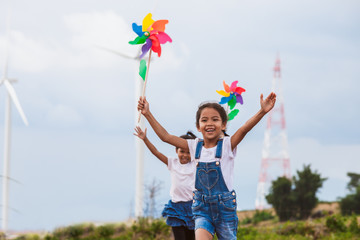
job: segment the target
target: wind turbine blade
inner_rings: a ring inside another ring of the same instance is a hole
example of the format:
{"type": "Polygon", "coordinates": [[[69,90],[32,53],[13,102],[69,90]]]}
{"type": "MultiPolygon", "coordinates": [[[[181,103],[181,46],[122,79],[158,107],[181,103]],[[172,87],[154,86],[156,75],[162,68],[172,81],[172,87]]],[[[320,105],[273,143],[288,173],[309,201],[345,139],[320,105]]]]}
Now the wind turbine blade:
{"type": "Polygon", "coordinates": [[[10,10],[8,10],[8,12],[6,22],[6,32],[5,49],[4,59],[5,61],[4,67],[3,78],[7,79],[8,65],[9,52],[10,32],[10,10]]]}
{"type": "Polygon", "coordinates": [[[4,79],[4,82],[3,82],[9,94],[17,109],[22,119],[26,126],[28,126],[28,122],[26,117],[21,106],[16,94],[15,90],[11,84],[8,79],[4,79]]]}
{"type": "MultiPolygon", "coordinates": [[[[6,178],[18,184],[23,185],[21,182],[16,180],[16,179],[9,177],[6,178]]],[[[0,177],[5,177],[2,175],[0,175],[0,177]]]]}
{"type": "Polygon", "coordinates": [[[138,56],[135,57],[127,55],[128,54],[124,54],[114,50],[106,48],[101,46],[95,45],[96,48],[106,51],[113,53],[120,56],[124,58],[131,59],[135,60],[138,59],[138,56]]]}
{"type": "Polygon", "coordinates": [[[5,52],[5,61],[4,65],[3,78],[5,79],[7,78],[8,64],[8,43],[6,43],[7,46],[5,52]]]}
{"type": "MultiPolygon", "coordinates": [[[[15,212],[19,214],[23,215],[20,211],[14,208],[10,207],[8,208],[15,212]]],[[[4,205],[0,204],[1,207],[4,205]]]]}

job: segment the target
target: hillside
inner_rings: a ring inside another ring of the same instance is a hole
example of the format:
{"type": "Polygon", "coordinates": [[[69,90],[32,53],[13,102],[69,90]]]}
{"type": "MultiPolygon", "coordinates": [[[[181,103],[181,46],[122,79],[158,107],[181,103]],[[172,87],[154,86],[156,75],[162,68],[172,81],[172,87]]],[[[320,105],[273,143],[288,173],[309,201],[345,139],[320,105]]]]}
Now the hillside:
{"type": "MultiPolygon", "coordinates": [[[[312,216],[313,215],[320,212],[326,212],[330,214],[339,214],[340,212],[339,203],[337,202],[320,202],[317,206],[312,212],[312,216]]],[[[239,221],[240,222],[246,218],[252,218],[256,212],[256,210],[244,210],[242,211],[238,211],[238,215],[239,221]]],[[[268,208],[270,209],[264,209],[269,212],[273,215],[277,215],[275,214],[275,210],[272,208],[268,208]]]]}

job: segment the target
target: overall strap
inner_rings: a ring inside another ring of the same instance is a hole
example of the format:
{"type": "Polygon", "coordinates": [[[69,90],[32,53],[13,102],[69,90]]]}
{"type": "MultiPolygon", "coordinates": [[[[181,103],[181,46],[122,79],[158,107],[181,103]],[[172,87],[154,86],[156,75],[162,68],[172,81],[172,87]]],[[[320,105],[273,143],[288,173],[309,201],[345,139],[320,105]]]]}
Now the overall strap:
{"type": "Polygon", "coordinates": [[[203,144],[203,139],[199,139],[198,143],[197,143],[195,155],[195,159],[198,159],[196,160],[200,159],[201,152],[203,144]]]}
{"type": "Polygon", "coordinates": [[[215,158],[216,158],[220,159],[222,156],[222,152],[223,140],[222,138],[218,140],[216,151],[215,158]]]}
{"type": "MultiPolygon", "coordinates": [[[[217,145],[215,156],[215,158],[221,159],[220,158],[222,157],[222,153],[223,139],[219,139],[217,145]]],[[[200,159],[201,152],[204,141],[203,143],[203,139],[199,139],[198,143],[197,143],[195,155],[195,159],[200,159]]]]}

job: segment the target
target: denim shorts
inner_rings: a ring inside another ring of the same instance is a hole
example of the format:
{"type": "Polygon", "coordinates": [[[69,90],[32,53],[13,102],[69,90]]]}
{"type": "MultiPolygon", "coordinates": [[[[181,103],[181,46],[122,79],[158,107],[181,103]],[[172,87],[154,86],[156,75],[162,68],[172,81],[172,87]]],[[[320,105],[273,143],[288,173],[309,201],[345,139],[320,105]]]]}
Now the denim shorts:
{"type": "Polygon", "coordinates": [[[164,209],[162,213],[162,216],[167,218],[166,221],[167,225],[174,227],[183,226],[191,230],[194,230],[194,223],[192,211],[192,201],[183,202],[179,202],[175,203],[170,200],[169,200],[168,204],[166,204],[164,209]]]}
{"type": "Polygon", "coordinates": [[[195,221],[195,230],[200,228],[204,229],[214,236],[215,232],[219,240],[223,239],[226,240],[236,239],[238,222],[238,218],[236,212],[237,203],[236,202],[236,196],[235,191],[227,192],[218,195],[208,196],[202,194],[197,191],[194,191],[194,199],[192,209],[195,221]]]}

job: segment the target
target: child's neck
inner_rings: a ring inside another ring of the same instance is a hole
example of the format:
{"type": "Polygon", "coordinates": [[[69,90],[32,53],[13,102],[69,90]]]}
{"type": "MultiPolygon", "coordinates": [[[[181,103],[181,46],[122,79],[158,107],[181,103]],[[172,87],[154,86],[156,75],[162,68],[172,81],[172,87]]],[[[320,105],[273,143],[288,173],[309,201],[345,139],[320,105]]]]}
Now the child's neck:
{"type": "Polygon", "coordinates": [[[204,139],[204,147],[207,148],[211,148],[216,146],[220,137],[219,138],[209,139],[204,139]]]}

